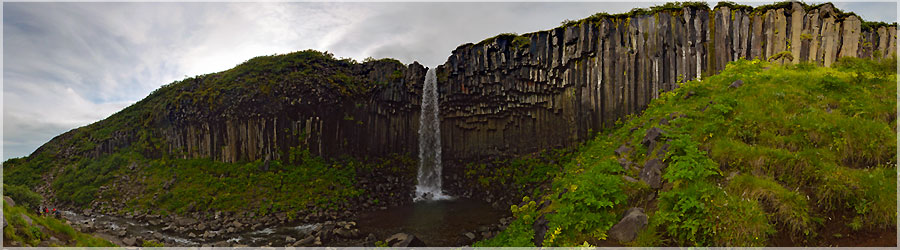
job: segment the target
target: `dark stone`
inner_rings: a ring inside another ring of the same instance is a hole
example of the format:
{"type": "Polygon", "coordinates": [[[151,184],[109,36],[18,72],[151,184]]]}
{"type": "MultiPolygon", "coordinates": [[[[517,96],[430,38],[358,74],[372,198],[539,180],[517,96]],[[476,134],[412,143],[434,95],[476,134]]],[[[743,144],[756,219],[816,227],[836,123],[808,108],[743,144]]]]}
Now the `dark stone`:
{"type": "Polygon", "coordinates": [[[468,232],[463,235],[471,241],[474,241],[476,238],[475,234],[471,232],[468,232]]]}
{"type": "Polygon", "coordinates": [[[662,163],[659,159],[653,158],[655,159],[648,160],[645,164],[639,175],[640,179],[646,183],[652,188],[657,189],[661,188],[662,179],[661,178],[661,171],[663,167],[662,163]]]}
{"type": "Polygon", "coordinates": [[[640,230],[646,226],[648,222],[648,216],[644,213],[642,208],[631,208],[625,212],[625,216],[615,225],[610,229],[608,234],[611,239],[615,239],[621,243],[629,242],[634,240],[640,230]]]}
{"type": "Polygon", "coordinates": [[[632,149],[632,148],[626,146],[626,145],[622,145],[619,147],[614,151],[617,156],[621,156],[629,153],[632,149]]]}
{"type": "Polygon", "coordinates": [[[646,146],[650,146],[651,142],[655,142],[660,136],[663,132],[662,130],[656,127],[652,127],[652,128],[648,130],[646,134],[641,143],[646,146]]]}
{"type": "Polygon", "coordinates": [[[425,243],[413,235],[405,233],[398,233],[391,236],[387,239],[385,241],[389,246],[394,247],[426,247],[425,243]]]}
{"type": "Polygon", "coordinates": [[[549,222],[542,214],[533,224],[533,229],[535,233],[533,240],[533,242],[537,247],[541,247],[544,240],[544,236],[546,235],[547,230],[549,230],[549,225],[548,227],[549,222]]]}
{"type": "Polygon", "coordinates": [[[660,126],[665,126],[669,125],[669,123],[668,119],[664,118],[662,118],[659,123],[660,126]]]}
{"type": "Polygon", "coordinates": [[[729,88],[737,88],[742,86],[743,85],[743,81],[739,79],[739,80],[734,81],[730,86],[729,84],[729,88]]]}
{"type": "Polygon", "coordinates": [[[131,237],[127,237],[122,240],[122,241],[125,246],[136,246],[136,239],[131,237]]]}
{"type": "Polygon", "coordinates": [[[313,244],[315,242],[316,238],[315,236],[311,235],[308,236],[294,243],[294,246],[309,246],[313,244]]]}
{"type": "Polygon", "coordinates": [[[620,165],[623,169],[624,170],[628,170],[633,163],[627,159],[625,158],[620,158],[618,161],[620,165]]]}

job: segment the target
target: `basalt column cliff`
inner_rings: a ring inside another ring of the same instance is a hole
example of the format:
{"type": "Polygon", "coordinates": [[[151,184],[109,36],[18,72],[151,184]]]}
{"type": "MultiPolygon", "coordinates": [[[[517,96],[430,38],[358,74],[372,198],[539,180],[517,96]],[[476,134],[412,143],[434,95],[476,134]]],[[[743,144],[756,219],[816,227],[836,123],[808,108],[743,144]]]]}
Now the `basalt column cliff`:
{"type": "Polygon", "coordinates": [[[537,152],[544,149],[571,146],[590,137],[592,133],[612,126],[616,120],[643,110],[662,91],[672,90],[682,82],[718,72],[729,62],[741,59],[767,59],[785,63],[814,61],[827,66],[844,56],[867,58],[891,56],[896,53],[896,26],[864,27],[858,16],[841,13],[829,3],[813,7],[797,3],[790,3],[767,9],[725,5],[710,10],[704,7],[684,7],[634,12],[622,15],[597,15],[550,30],[521,35],[502,35],[474,44],[463,45],[454,50],[446,63],[438,67],[438,83],[441,95],[442,138],[444,158],[449,161],[467,161],[537,152]]]}

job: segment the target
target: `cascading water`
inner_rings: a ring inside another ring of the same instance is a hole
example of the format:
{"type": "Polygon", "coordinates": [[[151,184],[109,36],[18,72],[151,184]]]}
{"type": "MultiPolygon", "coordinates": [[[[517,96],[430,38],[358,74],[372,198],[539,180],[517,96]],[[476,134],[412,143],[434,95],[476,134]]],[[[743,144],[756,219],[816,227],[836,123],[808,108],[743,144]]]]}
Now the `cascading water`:
{"type": "Polygon", "coordinates": [[[424,83],[422,95],[419,134],[419,159],[418,182],[416,189],[416,196],[414,200],[438,200],[450,198],[444,195],[441,186],[441,152],[440,129],[438,94],[437,92],[435,70],[432,68],[427,71],[424,83]]]}

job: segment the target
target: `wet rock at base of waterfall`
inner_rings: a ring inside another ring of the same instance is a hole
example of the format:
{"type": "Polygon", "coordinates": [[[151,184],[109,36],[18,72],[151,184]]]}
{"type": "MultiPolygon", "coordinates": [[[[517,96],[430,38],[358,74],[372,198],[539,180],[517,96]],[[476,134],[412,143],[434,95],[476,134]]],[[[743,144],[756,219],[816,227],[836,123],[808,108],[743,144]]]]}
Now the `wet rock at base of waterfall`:
{"type": "Polygon", "coordinates": [[[188,237],[191,238],[195,238],[197,237],[195,233],[192,232],[188,234],[188,237]]]}
{"type": "Polygon", "coordinates": [[[292,243],[296,241],[296,239],[290,236],[286,236],[285,241],[285,242],[290,243],[292,243]]]}
{"type": "Polygon", "coordinates": [[[549,220],[545,219],[545,215],[541,215],[538,219],[534,221],[533,225],[533,229],[535,233],[533,240],[534,245],[542,248],[542,244],[547,231],[549,228],[549,220]]]}
{"type": "Polygon", "coordinates": [[[629,152],[633,149],[623,144],[614,151],[617,156],[621,156],[629,153],[629,152]]]}
{"type": "Polygon", "coordinates": [[[729,88],[737,88],[742,86],[743,85],[743,81],[739,79],[735,81],[730,85],[729,84],[729,88]]]}
{"type": "Polygon", "coordinates": [[[639,178],[647,184],[653,189],[657,189],[661,188],[661,173],[663,165],[659,159],[654,158],[648,161],[647,162],[644,167],[639,174],[639,178]]]}
{"type": "Polygon", "coordinates": [[[124,229],[117,231],[116,234],[117,236],[122,237],[126,236],[127,235],[127,231],[124,229]]]}
{"type": "Polygon", "coordinates": [[[208,228],[207,227],[206,223],[201,223],[197,224],[194,228],[195,230],[200,231],[204,231],[208,228]]]}
{"type": "Polygon", "coordinates": [[[405,233],[396,233],[385,240],[385,242],[388,246],[395,247],[426,247],[425,243],[413,235],[405,233]]]}
{"type": "Polygon", "coordinates": [[[468,232],[464,234],[465,237],[471,241],[474,241],[476,238],[475,234],[471,232],[468,232]]]}
{"type": "Polygon", "coordinates": [[[608,235],[621,243],[630,242],[635,239],[639,231],[647,225],[648,221],[648,216],[644,213],[642,208],[635,208],[637,207],[627,210],[624,217],[615,225],[609,229],[608,235]]]}
{"type": "Polygon", "coordinates": [[[649,147],[652,142],[656,142],[656,141],[663,132],[662,130],[656,127],[652,127],[652,128],[648,130],[646,134],[641,143],[646,146],[649,147]]]}
{"type": "Polygon", "coordinates": [[[316,237],[312,235],[309,235],[309,236],[297,241],[292,245],[295,246],[309,246],[313,244],[316,240],[316,237]]]}
{"type": "Polygon", "coordinates": [[[339,228],[334,231],[334,233],[342,238],[351,239],[359,238],[360,234],[358,230],[359,229],[354,229],[339,228]]]}
{"type": "Polygon", "coordinates": [[[122,240],[122,241],[125,246],[136,246],[136,239],[131,237],[127,237],[122,240]]]}
{"type": "Polygon", "coordinates": [[[229,227],[225,230],[226,232],[227,233],[233,233],[237,231],[234,227],[229,227]]]}

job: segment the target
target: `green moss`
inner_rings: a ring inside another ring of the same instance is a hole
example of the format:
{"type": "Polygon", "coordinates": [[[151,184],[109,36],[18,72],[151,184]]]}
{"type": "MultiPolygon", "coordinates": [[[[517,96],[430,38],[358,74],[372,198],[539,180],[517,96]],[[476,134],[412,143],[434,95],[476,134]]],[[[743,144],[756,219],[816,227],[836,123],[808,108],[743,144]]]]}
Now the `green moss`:
{"type": "Polygon", "coordinates": [[[721,1],[723,2],[718,2],[714,9],[716,9],[722,7],[727,7],[733,11],[737,10],[741,10],[746,12],[750,12],[754,9],[753,8],[752,6],[737,4],[733,2],[727,1],[721,1]]]}

